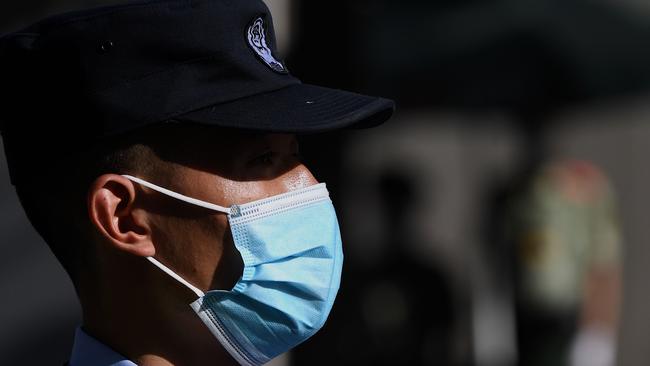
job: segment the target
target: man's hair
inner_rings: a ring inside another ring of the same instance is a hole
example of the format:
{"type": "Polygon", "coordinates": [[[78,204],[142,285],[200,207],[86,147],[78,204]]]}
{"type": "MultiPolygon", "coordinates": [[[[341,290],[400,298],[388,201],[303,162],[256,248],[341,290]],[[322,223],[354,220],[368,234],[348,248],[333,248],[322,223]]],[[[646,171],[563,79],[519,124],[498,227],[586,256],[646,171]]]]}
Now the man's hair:
{"type": "Polygon", "coordinates": [[[77,287],[79,273],[83,268],[92,269],[94,259],[91,229],[87,211],[87,196],[89,187],[96,178],[106,173],[141,175],[150,176],[155,173],[153,142],[150,138],[151,132],[140,131],[105,140],[73,155],[43,157],[44,163],[38,170],[38,177],[23,180],[15,186],[18,197],[30,222],[47,244],[77,287]]]}

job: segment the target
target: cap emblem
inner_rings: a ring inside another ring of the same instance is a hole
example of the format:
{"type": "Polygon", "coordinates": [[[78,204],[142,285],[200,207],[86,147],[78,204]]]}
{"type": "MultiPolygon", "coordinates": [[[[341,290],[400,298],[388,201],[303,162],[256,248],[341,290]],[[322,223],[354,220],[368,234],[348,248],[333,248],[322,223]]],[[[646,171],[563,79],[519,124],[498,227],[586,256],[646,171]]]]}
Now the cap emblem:
{"type": "Polygon", "coordinates": [[[275,72],[286,74],[288,71],[284,65],[273,56],[271,51],[266,42],[266,30],[264,26],[264,21],[261,17],[257,17],[249,27],[247,32],[248,44],[264,63],[270,67],[275,72]]]}

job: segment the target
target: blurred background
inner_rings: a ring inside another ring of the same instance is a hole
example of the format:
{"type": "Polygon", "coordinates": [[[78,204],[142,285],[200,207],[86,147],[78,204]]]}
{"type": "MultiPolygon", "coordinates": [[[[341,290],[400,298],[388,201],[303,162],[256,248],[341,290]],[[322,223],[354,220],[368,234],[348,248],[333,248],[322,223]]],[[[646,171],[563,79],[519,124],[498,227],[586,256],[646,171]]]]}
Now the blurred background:
{"type": "MultiPolygon", "coordinates": [[[[377,129],[304,137],[301,146],[308,163],[319,179],[328,183],[341,221],[346,260],[341,292],[324,330],[275,363],[279,365],[547,365],[594,366],[650,364],[650,294],[646,289],[650,252],[647,208],[650,201],[650,170],[644,165],[650,149],[650,2],[639,0],[400,0],[269,0],[281,51],[291,72],[307,82],[396,99],[398,110],[392,121],[377,129]]],[[[27,221],[7,177],[5,156],[0,161],[0,364],[60,365],[69,355],[74,330],[80,321],[80,309],[67,276],[27,221]]],[[[0,33],[11,31],[53,13],[111,3],[105,0],[33,0],[0,3],[0,33]]]]}

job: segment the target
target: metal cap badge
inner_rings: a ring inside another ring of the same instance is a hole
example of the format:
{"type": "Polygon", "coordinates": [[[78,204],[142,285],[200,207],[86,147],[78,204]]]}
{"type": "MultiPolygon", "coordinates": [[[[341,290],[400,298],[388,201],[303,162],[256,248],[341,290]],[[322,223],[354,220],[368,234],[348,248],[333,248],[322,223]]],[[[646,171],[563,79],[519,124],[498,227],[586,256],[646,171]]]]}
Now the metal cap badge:
{"type": "Polygon", "coordinates": [[[248,39],[248,43],[251,48],[259,57],[259,58],[273,70],[279,73],[288,73],[288,71],[284,65],[274,57],[271,50],[266,43],[266,30],[264,26],[264,21],[262,17],[257,17],[249,27],[247,33],[248,39]]]}

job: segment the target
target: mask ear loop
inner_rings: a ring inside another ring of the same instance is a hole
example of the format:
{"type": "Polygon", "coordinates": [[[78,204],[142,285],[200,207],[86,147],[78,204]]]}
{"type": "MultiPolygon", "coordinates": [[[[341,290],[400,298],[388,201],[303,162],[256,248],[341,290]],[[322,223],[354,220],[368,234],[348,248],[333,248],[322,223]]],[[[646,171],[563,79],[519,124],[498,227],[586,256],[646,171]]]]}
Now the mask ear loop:
{"type": "Polygon", "coordinates": [[[167,189],[148,182],[139,178],[128,175],[121,175],[124,177],[132,181],[163,194],[182,201],[205,208],[212,210],[228,214],[232,211],[228,208],[203,201],[183,195],[167,189]]]}
{"type": "Polygon", "coordinates": [[[179,282],[187,287],[191,290],[200,298],[204,296],[204,292],[199,289],[184,279],[167,267],[153,257],[146,257],[147,261],[148,260],[160,269],[179,282]]]}
{"type": "MultiPolygon", "coordinates": [[[[158,192],[176,199],[208,209],[228,214],[232,213],[230,209],[225,207],[206,202],[180,194],[156,185],[148,182],[139,178],[128,175],[121,175],[124,177],[134,182],[158,192]]],[[[146,257],[146,259],[170,276],[193,291],[199,298],[204,296],[204,292],[194,286],[157,260],[153,257],[146,257]]]]}

